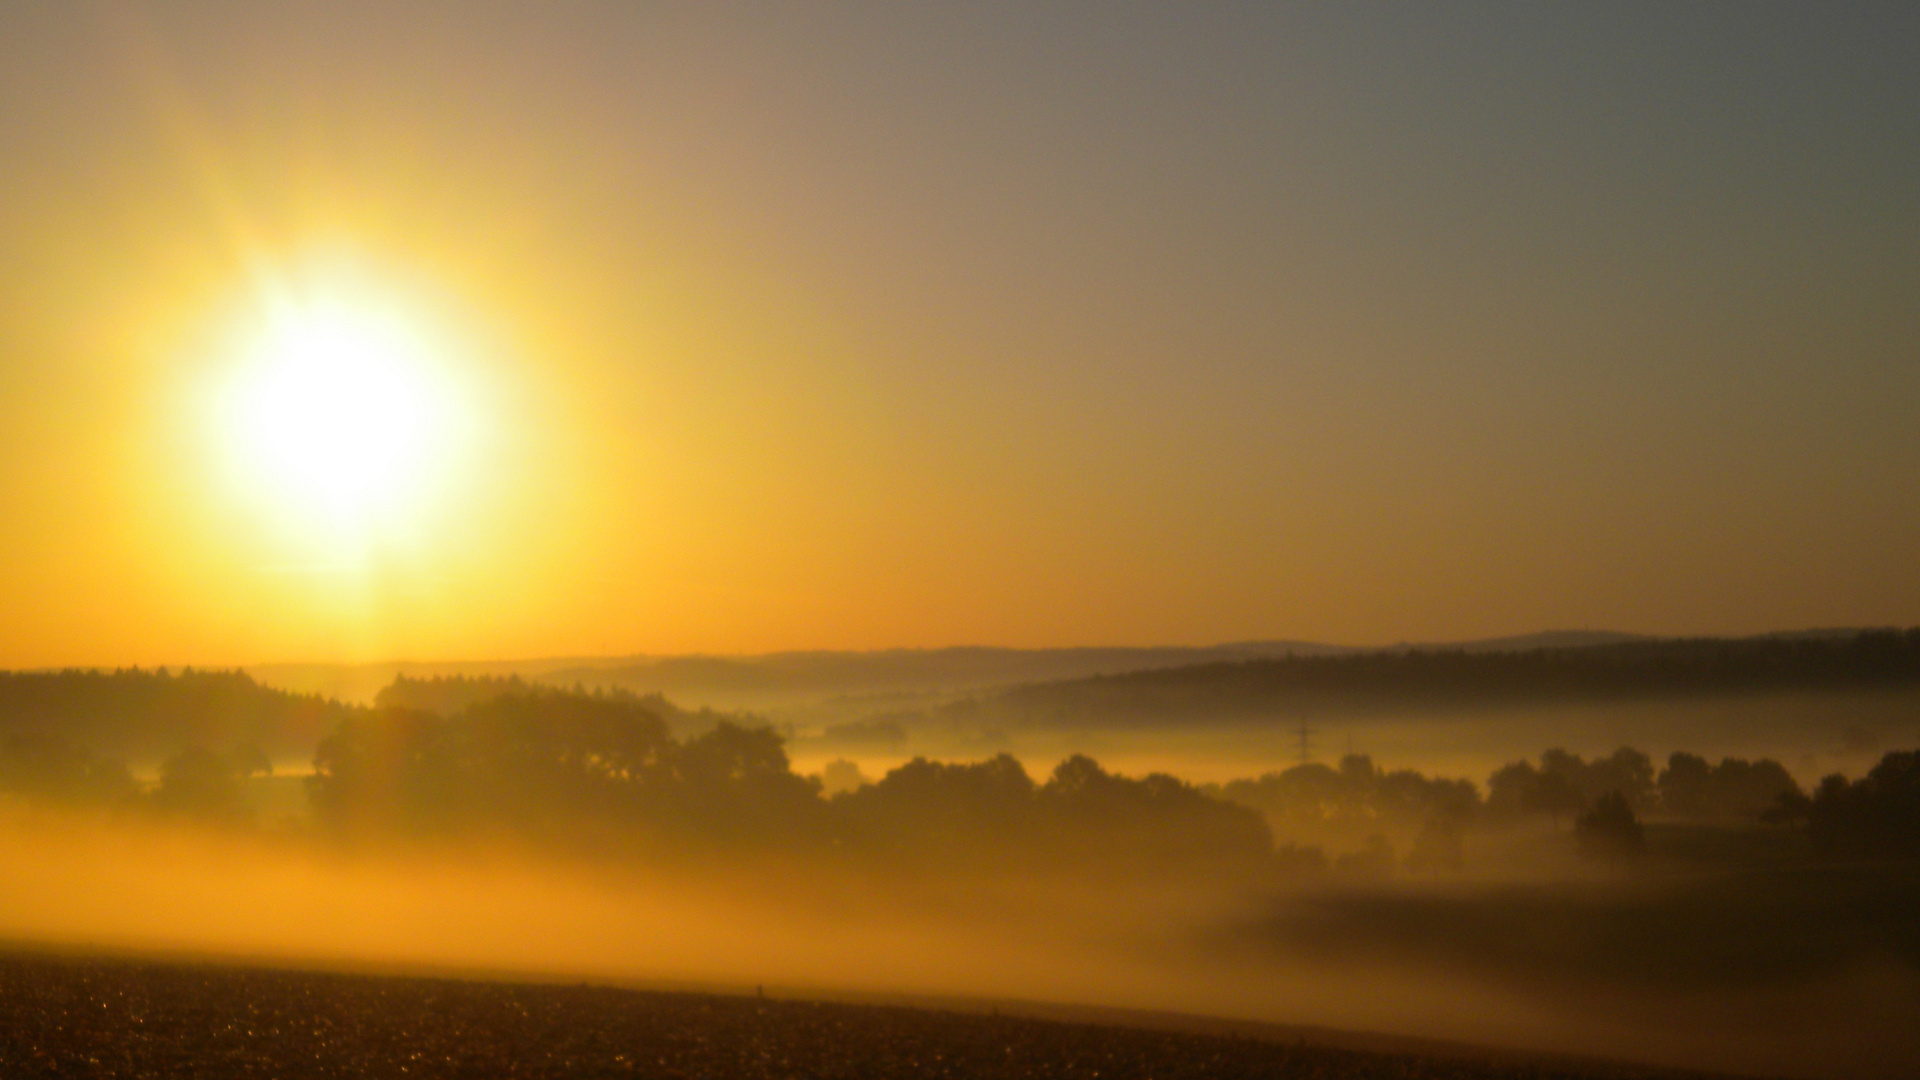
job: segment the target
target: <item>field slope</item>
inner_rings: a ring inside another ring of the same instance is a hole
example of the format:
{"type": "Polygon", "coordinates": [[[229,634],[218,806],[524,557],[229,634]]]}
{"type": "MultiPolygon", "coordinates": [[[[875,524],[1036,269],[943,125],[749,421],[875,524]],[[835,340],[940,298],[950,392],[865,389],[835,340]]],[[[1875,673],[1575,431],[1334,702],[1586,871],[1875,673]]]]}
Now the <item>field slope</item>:
{"type": "Polygon", "coordinates": [[[1361,1077],[1445,1078],[1670,1077],[1693,1075],[1601,1063],[1467,1052],[1383,1053],[1267,1038],[874,1005],[792,1001],[578,986],[319,973],[94,957],[0,954],[0,1073],[9,1077],[591,1077],[620,1076],[742,1078],[779,1077],[1361,1077]]]}

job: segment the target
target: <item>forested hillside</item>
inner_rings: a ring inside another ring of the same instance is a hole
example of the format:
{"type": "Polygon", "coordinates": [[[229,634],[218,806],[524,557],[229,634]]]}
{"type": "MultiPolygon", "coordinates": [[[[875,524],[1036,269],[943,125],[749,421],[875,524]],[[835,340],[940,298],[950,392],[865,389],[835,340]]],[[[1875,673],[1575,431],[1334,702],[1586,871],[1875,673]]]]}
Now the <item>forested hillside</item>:
{"type": "Polygon", "coordinates": [[[1418,712],[1555,703],[1699,698],[1786,692],[1920,688],[1920,629],[1867,631],[1841,636],[1655,640],[1510,652],[1416,650],[1331,656],[1292,656],[1189,666],[1024,686],[956,708],[985,708],[1005,719],[1033,724],[1155,722],[1191,717],[1264,719],[1313,712],[1418,712]]]}
{"type": "Polygon", "coordinates": [[[156,760],[193,745],[227,748],[245,744],[277,757],[308,758],[319,739],[358,709],[314,695],[301,695],[265,687],[240,671],[148,670],[133,668],[114,671],[0,672],[0,733],[56,736],[96,752],[134,760],[156,760]]]}

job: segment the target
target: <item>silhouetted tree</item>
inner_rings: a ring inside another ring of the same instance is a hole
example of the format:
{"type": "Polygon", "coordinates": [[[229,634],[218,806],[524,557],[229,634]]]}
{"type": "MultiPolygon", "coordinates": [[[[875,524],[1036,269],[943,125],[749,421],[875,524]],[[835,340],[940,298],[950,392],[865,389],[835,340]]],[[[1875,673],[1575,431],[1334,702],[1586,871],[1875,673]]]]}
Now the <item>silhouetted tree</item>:
{"type": "Polygon", "coordinates": [[[0,738],[0,791],[36,799],[72,804],[107,804],[127,799],[137,788],[125,764],[97,756],[59,736],[24,731],[0,738]]]}
{"type": "Polygon", "coordinates": [[[1790,825],[1796,823],[1806,822],[1810,817],[1813,803],[1811,798],[1796,788],[1794,790],[1780,793],[1775,805],[1762,812],[1759,819],[1764,823],[1790,825]]]}
{"type": "Polygon", "coordinates": [[[1644,831],[1625,796],[1616,791],[1602,795],[1575,820],[1575,833],[1580,852],[1590,858],[1618,861],[1632,860],[1644,855],[1646,849],[1644,831]]]}
{"type": "Polygon", "coordinates": [[[918,757],[888,772],[878,782],[835,797],[832,804],[851,840],[861,847],[901,857],[973,861],[984,859],[997,863],[1019,862],[1027,856],[1039,827],[1036,785],[1016,758],[1003,754],[984,761],[968,763],[940,763],[918,757]]]}
{"type": "Polygon", "coordinates": [[[1673,816],[1700,820],[1715,819],[1753,821],[1781,804],[1782,799],[1799,794],[1799,788],[1785,768],[1769,758],[1754,761],[1730,757],[1711,767],[1704,758],[1689,753],[1674,753],[1659,778],[1657,787],[1661,809],[1673,816]]]}
{"type": "Polygon", "coordinates": [[[1689,818],[1706,818],[1713,814],[1713,803],[1711,791],[1712,768],[1704,758],[1690,753],[1676,752],[1671,755],[1667,766],[1658,777],[1658,789],[1662,807],[1668,814],[1689,818]]]}
{"type": "Polygon", "coordinates": [[[252,813],[245,801],[241,785],[241,773],[227,757],[204,747],[192,746],[171,757],[163,764],[158,785],[150,797],[152,806],[161,813],[212,823],[237,824],[251,821],[252,813]]]}
{"type": "Polygon", "coordinates": [[[1623,745],[1608,757],[1587,762],[1578,772],[1575,783],[1587,802],[1592,803],[1609,792],[1617,793],[1637,812],[1652,809],[1656,802],[1655,768],[1648,754],[1623,745]]]}
{"type": "Polygon", "coordinates": [[[436,713],[391,707],[370,715],[350,717],[316,746],[313,772],[307,779],[309,805],[318,822],[337,833],[359,833],[417,829],[452,817],[458,792],[440,740],[446,724],[436,713]]]}
{"type": "Polygon", "coordinates": [[[1541,756],[1537,779],[1532,788],[1521,794],[1522,809],[1551,817],[1556,823],[1563,817],[1577,813],[1587,801],[1581,782],[1584,764],[1581,758],[1562,749],[1546,750],[1541,756]]]}
{"type": "Polygon", "coordinates": [[[1542,753],[1537,767],[1527,762],[1514,762],[1497,771],[1489,781],[1489,810],[1499,816],[1546,815],[1557,821],[1577,814],[1606,794],[1618,794],[1632,808],[1650,808],[1655,802],[1654,770],[1649,756],[1631,747],[1619,747],[1611,756],[1588,761],[1563,749],[1551,749],[1542,753]]]}
{"type": "Polygon", "coordinates": [[[688,741],[674,759],[682,797],[701,831],[727,835],[730,839],[770,841],[817,835],[823,824],[818,782],[792,772],[781,735],[770,728],[748,728],[724,721],[711,731],[688,741]]]}
{"type": "Polygon", "coordinates": [[[1887,753],[1867,775],[1851,783],[1838,774],[1825,778],[1811,801],[1808,829],[1816,849],[1827,856],[1920,858],[1920,750],[1887,753]]]}
{"type": "Polygon", "coordinates": [[[1076,754],[1060,764],[1038,794],[1045,815],[1074,845],[1083,845],[1096,863],[1118,864],[1175,873],[1259,875],[1271,868],[1272,836],[1262,816],[1248,808],[1213,799],[1178,778],[1158,773],[1135,779],[1108,773],[1089,757],[1076,754]]]}
{"type": "Polygon", "coordinates": [[[1798,786],[1783,766],[1769,758],[1751,762],[1731,757],[1722,760],[1715,770],[1712,787],[1712,806],[1718,816],[1748,821],[1757,820],[1761,814],[1778,803],[1782,797],[1800,792],[1798,786]]]}
{"type": "Polygon", "coordinates": [[[1530,811],[1537,800],[1531,793],[1540,783],[1540,771],[1530,762],[1521,759],[1503,766],[1491,775],[1488,782],[1487,808],[1491,814],[1502,817],[1514,817],[1530,811]]]}
{"type": "Polygon", "coordinates": [[[1205,793],[1262,811],[1278,841],[1289,844],[1309,843],[1362,852],[1373,835],[1391,836],[1405,843],[1432,832],[1423,853],[1443,862],[1454,861],[1446,851],[1458,848],[1440,837],[1446,835],[1455,840],[1480,809],[1480,795],[1471,781],[1428,777],[1412,770],[1383,771],[1366,755],[1348,754],[1335,769],[1316,762],[1202,789],[1205,793]]]}

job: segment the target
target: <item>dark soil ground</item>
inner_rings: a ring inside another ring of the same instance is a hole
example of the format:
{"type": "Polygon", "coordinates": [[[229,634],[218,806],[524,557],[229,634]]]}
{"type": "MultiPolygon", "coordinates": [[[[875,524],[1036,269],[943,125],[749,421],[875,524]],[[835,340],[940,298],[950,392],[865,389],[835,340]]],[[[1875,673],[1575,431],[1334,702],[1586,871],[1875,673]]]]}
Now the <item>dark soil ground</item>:
{"type": "Polygon", "coordinates": [[[1678,1077],[1684,1074],[1602,1064],[1463,1053],[1375,1053],[1300,1042],[879,1005],[806,1002],[584,986],[322,973],[152,960],[18,953],[0,955],[0,1077],[691,1077],[716,1078],[1028,1077],[1149,1078],[1212,1077],[1421,1078],[1678,1077]]]}

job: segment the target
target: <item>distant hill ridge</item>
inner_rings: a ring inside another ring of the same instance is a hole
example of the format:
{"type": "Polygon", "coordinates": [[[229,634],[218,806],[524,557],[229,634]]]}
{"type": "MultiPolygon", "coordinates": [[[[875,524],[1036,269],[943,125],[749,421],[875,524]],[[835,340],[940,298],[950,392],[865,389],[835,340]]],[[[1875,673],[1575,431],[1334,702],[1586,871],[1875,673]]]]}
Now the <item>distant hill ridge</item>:
{"type": "Polygon", "coordinates": [[[1187,716],[1267,718],[1309,710],[1423,710],[1577,701],[1603,701],[1799,691],[1837,691],[1920,685],[1920,627],[1907,630],[1810,631],[1745,638],[1660,639],[1631,637],[1584,644],[1519,644],[1529,639],[1508,639],[1510,646],[1405,647],[1330,655],[1250,659],[1105,675],[1015,687],[992,699],[997,716],[1057,724],[1086,718],[1163,722],[1187,716]]]}
{"type": "MultiPolygon", "coordinates": [[[[791,651],[751,655],[655,655],[557,658],[516,661],[257,665],[246,670],[262,684],[366,704],[398,677],[511,677],[552,685],[618,688],[641,694],[663,694],[684,705],[748,708],[847,697],[983,692],[1027,684],[1260,659],[1425,652],[1493,653],[1582,648],[1675,640],[1648,635],[1594,630],[1553,630],[1533,634],[1456,642],[1353,646],[1289,640],[1254,640],[1209,646],[1022,648],[977,646],[861,651],[791,651]]],[[[1860,630],[1807,630],[1770,634],[1748,640],[1850,637],[1860,630]]]]}
{"type": "MultiPolygon", "coordinates": [[[[1363,649],[1292,642],[1247,642],[1203,648],[953,649],[791,653],[754,657],[671,657],[635,662],[548,661],[523,678],[508,663],[447,665],[448,675],[422,675],[437,665],[376,665],[307,669],[309,679],[382,678],[361,700],[447,711],[521,687],[582,688],[629,693],[679,731],[709,728],[720,719],[760,721],[738,702],[745,687],[765,700],[807,701],[920,694],[931,698],[914,707],[935,712],[971,709],[1006,724],[1157,723],[1189,719],[1294,718],[1309,710],[1429,711],[1539,703],[1908,687],[1920,692],[1920,628],[1909,630],[1812,630],[1741,638],[1674,639],[1591,631],[1564,631],[1464,643],[1363,649]]],[[[274,756],[305,757],[319,735],[359,709],[350,695],[273,684],[270,673],[123,670],[0,673],[0,738],[23,733],[56,734],[92,749],[142,759],[164,756],[192,743],[225,748],[249,743],[274,756]]]]}

